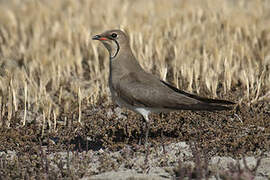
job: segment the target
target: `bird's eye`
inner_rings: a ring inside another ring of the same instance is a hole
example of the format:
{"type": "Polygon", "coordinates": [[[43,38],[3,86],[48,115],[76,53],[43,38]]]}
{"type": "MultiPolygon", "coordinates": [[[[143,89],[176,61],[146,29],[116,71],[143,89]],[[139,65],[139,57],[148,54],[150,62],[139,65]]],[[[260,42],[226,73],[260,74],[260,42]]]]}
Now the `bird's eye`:
{"type": "Polygon", "coordinates": [[[117,36],[117,34],[116,33],[112,33],[111,36],[112,38],[116,38],[117,36]]]}

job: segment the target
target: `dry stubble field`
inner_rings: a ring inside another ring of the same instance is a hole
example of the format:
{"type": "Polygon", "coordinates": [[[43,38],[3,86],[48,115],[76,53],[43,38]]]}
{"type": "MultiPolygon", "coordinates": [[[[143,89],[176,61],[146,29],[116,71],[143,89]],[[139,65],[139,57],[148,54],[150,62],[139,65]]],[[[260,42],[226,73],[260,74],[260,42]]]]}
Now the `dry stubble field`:
{"type": "MultiPolygon", "coordinates": [[[[145,70],[156,75],[181,89],[204,96],[230,100],[237,103],[235,109],[229,112],[211,113],[178,112],[167,114],[157,114],[150,117],[156,119],[151,125],[150,140],[154,147],[166,143],[183,141],[196,142],[203,151],[210,155],[229,155],[238,158],[240,154],[255,155],[270,150],[270,2],[261,0],[231,1],[212,0],[203,1],[195,0],[187,1],[167,0],[149,1],[126,1],[122,0],[106,1],[83,0],[79,1],[65,0],[58,1],[12,0],[8,1],[0,0],[0,151],[11,151],[20,154],[17,161],[6,162],[1,166],[5,177],[15,177],[23,174],[30,177],[35,172],[43,173],[37,166],[43,167],[41,162],[44,157],[40,155],[40,148],[46,146],[46,152],[96,150],[105,147],[113,151],[120,149],[127,144],[135,147],[141,136],[141,121],[139,116],[127,110],[121,110],[111,103],[107,80],[109,70],[108,53],[100,43],[91,41],[91,36],[109,29],[121,28],[128,32],[133,52],[145,70]],[[9,171],[10,167],[17,168],[17,171],[9,171]]],[[[84,172],[69,173],[60,168],[63,177],[74,176],[79,178],[84,172]]]]}

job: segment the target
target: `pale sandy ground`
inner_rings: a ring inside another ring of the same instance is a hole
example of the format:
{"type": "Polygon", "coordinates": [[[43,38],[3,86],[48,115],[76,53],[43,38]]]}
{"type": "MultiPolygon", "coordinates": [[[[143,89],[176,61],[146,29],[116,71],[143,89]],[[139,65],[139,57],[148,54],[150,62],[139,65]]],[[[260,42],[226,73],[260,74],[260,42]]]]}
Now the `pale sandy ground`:
{"type": "MultiPolygon", "coordinates": [[[[145,153],[137,154],[134,158],[130,159],[120,167],[118,171],[114,171],[106,172],[90,177],[85,177],[81,179],[85,180],[87,179],[96,180],[108,180],[112,179],[125,180],[131,179],[146,180],[153,179],[151,180],[173,179],[177,179],[174,175],[173,170],[178,164],[179,160],[183,160],[184,164],[189,164],[194,165],[194,161],[191,161],[192,157],[192,153],[189,146],[184,142],[180,142],[171,144],[165,147],[167,152],[165,155],[163,152],[163,148],[161,147],[154,153],[150,153],[146,162],[145,159],[145,153]],[[165,159],[168,166],[159,167],[165,159]],[[143,167],[147,164],[148,167],[147,172],[144,172],[141,167],[143,167]],[[133,167],[132,170],[124,167],[131,163],[133,167]]],[[[270,153],[265,153],[265,157],[261,161],[261,163],[254,177],[250,175],[247,171],[245,176],[243,173],[243,179],[250,179],[261,180],[270,178],[270,153]]],[[[227,170],[231,163],[236,165],[238,161],[230,157],[225,157],[213,156],[209,162],[209,169],[215,172],[223,172],[227,170]]],[[[252,169],[256,164],[258,158],[252,157],[245,157],[248,167],[252,169]]],[[[110,153],[112,157],[116,157],[121,155],[121,152],[110,153]]],[[[239,161],[241,167],[244,167],[243,158],[239,161]]],[[[215,177],[214,176],[208,179],[221,179],[217,176],[215,177]]],[[[94,165],[98,166],[98,162],[94,165]]]]}
{"type": "MultiPolygon", "coordinates": [[[[134,151],[131,147],[127,146],[120,151],[115,152],[111,152],[105,149],[105,150],[94,151],[90,150],[88,152],[76,153],[77,160],[82,161],[87,161],[89,174],[97,174],[95,175],[86,175],[80,180],[155,180],[177,179],[175,176],[174,170],[179,164],[179,159],[183,162],[182,166],[189,165],[194,166],[194,159],[189,145],[183,141],[178,143],[173,143],[165,146],[165,154],[163,147],[155,148],[151,146],[147,159],[146,158],[146,153],[142,151],[134,151]],[[108,170],[104,170],[104,166],[105,162],[108,165],[105,165],[108,170]]],[[[231,165],[232,164],[237,165],[237,160],[230,157],[223,157],[215,156],[210,158],[209,165],[209,169],[217,175],[209,178],[210,179],[220,179],[221,172],[226,172],[231,165]]],[[[242,173],[242,179],[247,179],[264,180],[270,179],[270,153],[264,153],[264,155],[259,167],[255,175],[251,175],[248,171],[242,173]]],[[[252,157],[245,157],[248,167],[251,169],[255,167],[258,158],[252,157]]],[[[62,152],[58,153],[55,153],[48,155],[48,159],[53,159],[56,155],[60,156],[63,162],[67,161],[67,152],[62,152]]],[[[5,153],[0,151],[0,155],[6,154],[9,158],[13,158],[15,155],[15,151],[9,151],[5,153]]],[[[239,162],[242,169],[244,169],[243,159],[240,159],[239,162]]],[[[70,161],[75,155],[71,152],[69,156],[70,161]]],[[[70,167],[75,169],[80,167],[70,167]]],[[[52,164],[51,165],[56,167],[56,165],[52,164]]]]}

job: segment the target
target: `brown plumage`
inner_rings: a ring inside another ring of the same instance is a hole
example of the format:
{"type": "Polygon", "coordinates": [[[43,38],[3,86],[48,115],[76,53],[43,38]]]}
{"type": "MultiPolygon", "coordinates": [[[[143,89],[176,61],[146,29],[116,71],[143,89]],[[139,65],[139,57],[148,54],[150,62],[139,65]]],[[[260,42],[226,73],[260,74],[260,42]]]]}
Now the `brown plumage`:
{"type": "MultiPolygon", "coordinates": [[[[232,105],[235,103],[224,100],[210,99],[202,97],[182,91],[163,81],[151,74],[144,71],[132,53],[127,35],[122,30],[111,30],[95,36],[91,39],[101,41],[110,53],[110,66],[109,85],[113,101],[115,102],[120,106],[126,107],[142,115],[148,124],[149,119],[148,116],[151,112],[165,112],[179,110],[210,111],[230,110],[233,107],[223,105],[232,105]]],[[[147,127],[146,140],[147,142],[148,131],[147,127]]]]}

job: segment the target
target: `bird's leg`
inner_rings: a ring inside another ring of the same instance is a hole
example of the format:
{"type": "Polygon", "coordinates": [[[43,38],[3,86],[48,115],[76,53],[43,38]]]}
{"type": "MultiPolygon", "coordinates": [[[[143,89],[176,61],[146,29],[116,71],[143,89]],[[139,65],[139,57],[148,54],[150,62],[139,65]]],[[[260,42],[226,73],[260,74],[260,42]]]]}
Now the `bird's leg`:
{"type": "Polygon", "coordinates": [[[145,146],[149,145],[148,144],[148,140],[149,130],[149,125],[150,121],[149,120],[148,115],[149,114],[143,116],[143,117],[145,121],[145,129],[144,127],[145,135],[145,146]]]}
{"type": "Polygon", "coordinates": [[[142,119],[144,124],[143,128],[140,129],[142,129],[141,134],[142,134],[139,141],[139,145],[141,145],[142,141],[142,137],[145,132],[145,145],[149,144],[148,143],[149,128],[149,121],[148,116],[142,116],[142,119]]]}
{"type": "Polygon", "coordinates": [[[148,142],[149,128],[149,122],[147,121],[145,121],[145,143],[147,146],[148,142]]]}
{"type": "Polygon", "coordinates": [[[141,135],[138,143],[140,146],[142,143],[142,138],[144,134],[145,126],[145,120],[143,116],[140,118],[142,119],[141,123],[142,121],[141,125],[141,129],[140,127],[141,131],[141,135]]]}

